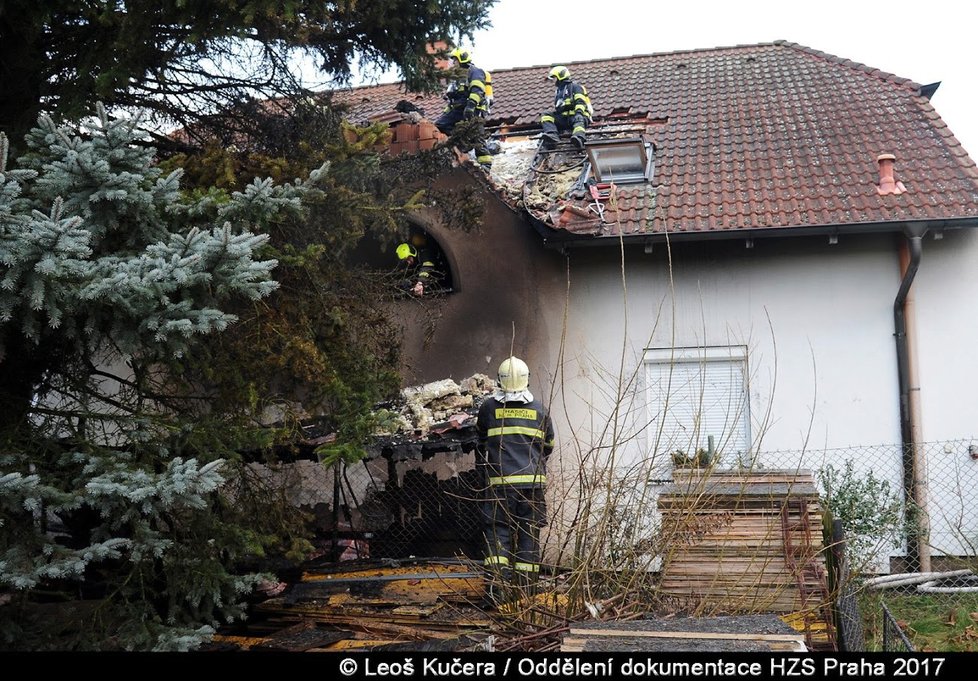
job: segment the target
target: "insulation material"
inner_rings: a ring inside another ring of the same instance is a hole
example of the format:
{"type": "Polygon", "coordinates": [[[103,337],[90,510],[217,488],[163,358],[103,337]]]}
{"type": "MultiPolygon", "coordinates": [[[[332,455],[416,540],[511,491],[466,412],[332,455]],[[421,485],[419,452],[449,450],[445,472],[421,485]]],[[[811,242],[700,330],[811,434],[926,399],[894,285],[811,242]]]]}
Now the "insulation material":
{"type": "Polygon", "coordinates": [[[537,139],[521,139],[513,142],[506,141],[500,144],[501,149],[500,153],[494,156],[491,177],[492,183],[504,194],[504,198],[515,205],[522,201],[524,184],[529,174],[539,143],[537,139]]]}
{"type": "Polygon", "coordinates": [[[494,381],[487,376],[482,374],[476,374],[463,380],[461,386],[450,378],[422,385],[405,388],[401,393],[403,402],[393,428],[386,433],[377,433],[391,435],[402,433],[422,438],[443,422],[452,421],[449,429],[461,427],[468,419],[462,417],[467,412],[478,408],[487,393],[494,389],[494,381]]]}

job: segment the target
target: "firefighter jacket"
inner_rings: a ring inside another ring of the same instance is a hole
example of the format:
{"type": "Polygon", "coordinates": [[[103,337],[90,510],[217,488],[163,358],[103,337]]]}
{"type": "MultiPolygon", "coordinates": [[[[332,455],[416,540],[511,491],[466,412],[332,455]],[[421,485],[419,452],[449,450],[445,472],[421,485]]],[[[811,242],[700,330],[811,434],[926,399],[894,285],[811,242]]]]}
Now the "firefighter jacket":
{"type": "Polygon", "coordinates": [[[475,114],[483,117],[487,116],[493,98],[491,75],[473,64],[469,66],[468,70],[450,81],[444,97],[449,101],[445,110],[472,108],[475,114]]]}
{"type": "Polygon", "coordinates": [[[427,286],[432,283],[437,274],[437,269],[433,258],[427,250],[419,248],[416,264],[417,266],[416,273],[416,277],[427,286]]]}
{"type": "Polygon", "coordinates": [[[578,114],[582,115],[586,123],[591,123],[593,109],[585,88],[571,80],[558,84],[555,92],[554,111],[562,117],[571,118],[578,114]]]}
{"type": "Polygon", "coordinates": [[[477,462],[484,472],[488,486],[531,487],[542,487],[546,482],[546,461],[554,447],[554,432],[550,418],[542,403],[535,399],[529,402],[501,402],[494,397],[487,397],[479,411],[477,425],[479,440],[477,462]]]}

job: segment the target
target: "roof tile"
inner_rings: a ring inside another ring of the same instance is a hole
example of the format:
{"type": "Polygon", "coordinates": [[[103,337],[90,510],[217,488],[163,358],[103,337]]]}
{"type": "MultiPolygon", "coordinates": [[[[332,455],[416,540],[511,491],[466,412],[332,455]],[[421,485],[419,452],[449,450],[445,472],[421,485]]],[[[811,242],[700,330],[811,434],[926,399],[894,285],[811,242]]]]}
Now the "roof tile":
{"type": "MultiPolygon", "coordinates": [[[[880,70],[789,42],[774,43],[567,63],[575,78],[589,89],[597,120],[625,113],[648,116],[657,148],[655,177],[651,191],[620,191],[618,216],[623,233],[662,233],[669,231],[744,229],[953,218],[978,216],[978,169],[914,82],[880,70]],[[896,178],[909,189],[900,196],[878,196],[877,156],[884,152],[896,155],[896,178]]],[[[533,125],[551,105],[552,89],[543,81],[549,65],[492,72],[496,97],[491,124],[533,125]]],[[[443,107],[439,96],[406,94],[397,83],[335,92],[335,100],[350,106],[350,119],[362,120],[391,109],[399,99],[409,99],[433,116],[443,107]]],[[[603,224],[599,234],[618,234],[613,224],[603,224]]],[[[596,229],[569,220],[575,231],[596,229]]]]}

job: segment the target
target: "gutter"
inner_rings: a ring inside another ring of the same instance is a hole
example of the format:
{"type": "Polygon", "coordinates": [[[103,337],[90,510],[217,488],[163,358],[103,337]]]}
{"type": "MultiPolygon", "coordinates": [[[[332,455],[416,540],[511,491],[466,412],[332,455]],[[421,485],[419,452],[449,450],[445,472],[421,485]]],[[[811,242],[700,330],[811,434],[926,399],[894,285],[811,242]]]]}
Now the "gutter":
{"type": "MultiPolygon", "coordinates": [[[[864,234],[905,233],[908,225],[907,221],[866,222],[802,226],[728,229],[730,230],[661,232],[605,236],[579,235],[555,229],[524,212],[525,216],[542,237],[545,247],[556,250],[563,250],[571,248],[620,247],[621,243],[648,247],[654,244],[733,240],[751,240],[775,238],[823,236],[833,239],[849,235],[864,234]]],[[[925,220],[912,223],[925,226],[926,231],[939,231],[978,227],[978,216],[925,220]]]]}
{"type": "Polygon", "coordinates": [[[907,560],[921,572],[929,572],[931,568],[930,548],[928,544],[929,530],[928,499],[925,452],[922,446],[920,403],[920,389],[915,348],[916,330],[913,299],[910,291],[922,258],[922,239],[928,228],[922,223],[907,224],[905,239],[900,244],[901,284],[894,301],[894,334],[896,343],[899,390],[903,472],[908,515],[913,503],[915,531],[907,537],[907,560]]]}

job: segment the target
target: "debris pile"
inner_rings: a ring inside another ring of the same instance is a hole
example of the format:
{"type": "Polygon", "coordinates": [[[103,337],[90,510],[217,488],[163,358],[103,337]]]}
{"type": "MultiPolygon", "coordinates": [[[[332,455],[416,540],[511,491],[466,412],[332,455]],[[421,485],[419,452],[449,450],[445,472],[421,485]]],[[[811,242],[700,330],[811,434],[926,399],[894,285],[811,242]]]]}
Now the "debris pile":
{"type": "Polygon", "coordinates": [[[500,153],[494,157],[491,175],[491,179],[496,188],[503,194],[503,198],[512,204],[519,204],[523,198],[523,187],[530,172],[540,142],[535,138],[500,142],[500,153]]]}
{"type": "Polygon", "coordinates": [[[403,561],[388,560],[339,564],[320,563],[308,565],[300,580],[292,584],[282,593],[255,606],[248,624],[227,627],[215,636],[211,650],[237,650],[311,652],[343,652],[354,650],[464,651],[473,649],[488,636],[492,622],[479,606],[485,591],[482,570],[466,561],[446,559],[412,559],[403,561]]]}
{"type": "Polygon", "coordinates": [[[392,427],[385,432],[378,432],[377,435],[392,435],[400,433],[423,438],[432,432],[439,433],[474,424],[475,415],[485,396],[495,388],[494,380],[483,374],[475,374],[458,384],[450,378],[422,385],[405,388],[401,393],[402,404],[392,427]]]}

